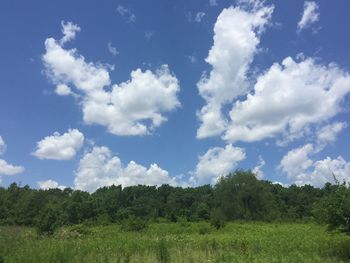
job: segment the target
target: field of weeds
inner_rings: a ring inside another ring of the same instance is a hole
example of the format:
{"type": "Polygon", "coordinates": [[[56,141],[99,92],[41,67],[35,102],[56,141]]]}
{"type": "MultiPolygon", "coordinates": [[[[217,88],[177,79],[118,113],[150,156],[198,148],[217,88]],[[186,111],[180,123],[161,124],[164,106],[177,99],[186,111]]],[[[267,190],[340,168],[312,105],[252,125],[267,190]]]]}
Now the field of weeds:
{"type": "Polygon", "coordinates": [[[121,225],[113,225],[94,227],[76,226],[61,228],[52,236],[48,237],[38,236],[35,229],[20,227],[0,227],[0,262],[115,262],[255,262],[350,262],[350,236],[339,233],[328,233],[323,226],[311,224],[239,223],[229,223],[223,228],[219,230],[214,229],[207,223],[185,223],[155,223],[140,231],[136,232],[123,230],[121,225]]]}

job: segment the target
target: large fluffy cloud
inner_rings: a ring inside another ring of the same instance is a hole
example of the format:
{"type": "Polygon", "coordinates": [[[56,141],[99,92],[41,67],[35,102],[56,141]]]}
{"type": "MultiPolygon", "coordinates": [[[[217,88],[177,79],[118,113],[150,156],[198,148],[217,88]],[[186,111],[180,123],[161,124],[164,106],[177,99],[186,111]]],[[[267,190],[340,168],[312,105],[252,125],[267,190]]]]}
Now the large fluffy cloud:
{"type": "Polygon", "coordinates": [[[246,92],[248,85],[247,74],[249,66],[258,50],[258,46],[260,41],[259,36],[267,24],[273,11],[273,7],[264,7],[260,5],[256,5],[250,10],[245,10],[239,6],[224,9],[218,17],[214,27],[214,42],[205,61],[213,67],[209,74],[204,74],[198,83],[198,88],[200,95],[205,99],[206,104],[198,113],[201,124],[197,132],[197,138],[203,138],[218,135],[226,128],[226,121],[222,113],[222,107],[238,96],[246,92]]]}
{"type": "Polygon", "coordinates": [[[119,157],[113,155],[109,148],[105,147],[95,147],[91,151],[86,153],[80,161],[79,167],[76,172],[76,177],[74,181],[75,188],[92,192],[93,191],[100,187],[112,185],[112,184],[126,186],[141,184],[146,185],[176,184],[175,179],[169,176],[168,172],[162,169],[156,164],[151,164],[149,168],[147,168],[133,161],[129,162],[125,167],[119,158],[119,157]]]}
{"type": "Polygon", "coordinates": [[[318,10],[319,8],[316,2],[312,1],[306,1],[305,0],[303,13],[301,19],[298,23],[298,30],[299,32],[304,29],[309,27],[315,23],[319,20],[319,14],[318,10]]]}
{"type": "Polygon", "coordinates": [[[317,187],[321,187],[328,182],[335,183],[335,177],[340,183],[345,182],[350,182],[350,162],[347,162],[343,157],[339,156],[334,159],[327,157],[322,160],[314,160],[310,157],[317,152],[315,148],[312,144],[307,144],[303,146],[289,151],[281,160],[279,168],[286,173],[290,182],[299,185],[311,184],[317,187]]]}
{"type": "Polygon", "coordinates": [[[298,62],[294,61],[290,56],[283,60],[282,65],[276,63],[265,73],[258,78],[254,88],[254,92],[248,95],[246,99],[235,103],[230,113],[231,121],[223,139],[230,141],[242,141],[251,142],[260,140],[282,134],[289,140],[301,136],[311,124],[321,123],[329,120],[342,110],[341,104],[345,96],[350,90],[350,78],[349,74],[343,71],[334,64],[326,66],[320,65],[310,58],[298,62]]]}
{"type": "Polygon", "coordinates": [[[9,175],[15,175],[24,172],[24,167],[20,166],[16,166],[8,163],[4,160],[2,159],[0,159],[0,174],[9,175]]]}
{"type": "Polygon", "coordinates": [[[42,57],[48,77],[57,85],[56,93],[60,95],[65,95],[76,94],[71,92],[71,86],[75,87],[76,91],[80,96],[84,122],[90,124],[98,124],[107,127],[109,132],[118,135],[143,135],[151,133],[153,129],[159,126],[167,119],[163,114],[173,110],[180,106],[177,96],[180,88],[177,78],[171,74],[167,65],[163,65],[155,73],[148,70],[144,71],[137,69],[131,72],[131,80],[108,87],[111,83],[108,70],[109,66],[86,62],[84,57],[78,54],[76,49],[67,50],[63,48],[59,42],[52,38],[48,38],[45,42],[46,52],[42,57]]]}
{"type": "Polygon", "coordinates": [[[195,184],[210,183],[215,183],[220,176],[224,176],[233,171],[233,170],[237,165],[238,162],[244,160],[246,157],[245,150],[230,144],[225,146],[225,148],[217,147],[211,148],[203,155],[199,157],[199,161],[197,165],[193,176],[191,179],[195,184]]]}
{"type": "Polygon", "coordinates": [[[150,133],[153,129],[161,125],[167,118],[161,113],[171,111],[180,105],[176,95],[179,90],[178,80],[170,74],[167,66],[164,65],[154,73],[148,70],[143,72],[139,69],[131,72],[131,80],[112,87],[111,92],[99,91],[90,94],[83,106],[84,120],[86,123],[103,125],[108,127],[109,132],[118,135],[142,135],[150,133]]]}
{"type": "Polygon", "coordinates": [[[73,158],[83,145],[84,141],[84,136],[79,130],[75,129],[69,129],[68,132],[61,135],[60,133],[56,132],[51,136],[46,137],[37,143],[37,149],[32,154],[40,159],[65,160],[69,160],[73,158]]]}

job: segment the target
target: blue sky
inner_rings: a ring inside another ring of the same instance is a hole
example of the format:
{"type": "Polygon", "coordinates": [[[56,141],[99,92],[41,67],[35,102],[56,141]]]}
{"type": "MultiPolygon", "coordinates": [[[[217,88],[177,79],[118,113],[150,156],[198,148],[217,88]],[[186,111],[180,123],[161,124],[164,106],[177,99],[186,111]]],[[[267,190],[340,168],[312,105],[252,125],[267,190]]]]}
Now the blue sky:
{"type": "Polygon", "coordinates": [[[349,129],[350,55],[348,51],[350,40],[348,32],[350,3],[346,0],[332,1],[205,1],[41,1],[21,1],[13,0],[0,3],[0,29],[2,33],[0,69],[0,167],[1,186],[8,186],[12,181],[43,188],[67,186],[90,191],[104,185],[163,184],[191,186],[215,182],[218,177],[238,168],[251,169],[257,173],[258,178],[286,184],[309,184],[320,186],[332,179],[332,172],[341,180],[350,181],[349,129]]]}

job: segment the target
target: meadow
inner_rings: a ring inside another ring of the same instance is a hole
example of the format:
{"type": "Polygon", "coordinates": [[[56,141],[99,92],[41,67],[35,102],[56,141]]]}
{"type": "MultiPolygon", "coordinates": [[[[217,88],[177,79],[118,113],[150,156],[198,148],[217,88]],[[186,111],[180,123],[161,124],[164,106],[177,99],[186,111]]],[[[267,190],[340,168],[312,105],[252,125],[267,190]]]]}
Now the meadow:
{"type": "Polygon", "coordinates": [[[217,230],[205,222],[190,223],[186,222],[164,223],[153,223],[141,231],[126,231],[121,224],[113,224],[102,226],[87,226],[79,225],[59,228],[53,236],[39,236],[34,228],[14,226],[0,226],[0,261],[7,263],[14,262],[114,262],[267,262],[350,262],[350,236],[339,232],[327,232],[326,226],[314,224],[241,222],[229,222],[221,229],[217,230]]]}

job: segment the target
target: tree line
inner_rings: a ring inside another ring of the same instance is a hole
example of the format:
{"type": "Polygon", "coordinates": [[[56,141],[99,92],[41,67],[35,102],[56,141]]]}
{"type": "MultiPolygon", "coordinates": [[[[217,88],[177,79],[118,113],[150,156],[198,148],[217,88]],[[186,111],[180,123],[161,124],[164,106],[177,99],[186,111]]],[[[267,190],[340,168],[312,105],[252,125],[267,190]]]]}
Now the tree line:
{"type": "Polygon", "coordinates": [[[228,221],[236,220],[251,221],[274,221],[289,222],[312,221],[328,224],[330,229],[339,229],[350,232],[349,220],[350,216],[350,189],[345,183],[325,184],[323,188],[316,188],[310,185],[300,186],[293,185],[286,187],[266,181],[256,179],[255,174],[250,171],[239,170],[220,178],[214,186],[208,185],[186,188],[163,185],[158,187],[141,185],[125,187],[114,185],[100,188],[93,193],[67,188],[63,190],[57,189],[42,190],[32,189],[27,185],[22,187],[13,182],[8,188],[0,187],[0,225],[20,225],[37,227],[41,232],[52,233],[59,227],[65,225],[86,224],[99,225],[129,221],[145,223],[144,222],[164,220],[172,222],[183,221],[210,221],[214,227],[220,228],[228,221]]]}

